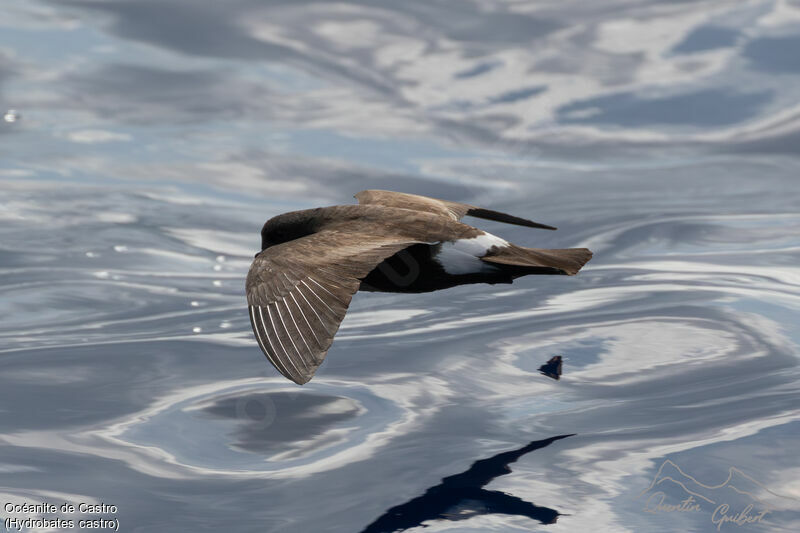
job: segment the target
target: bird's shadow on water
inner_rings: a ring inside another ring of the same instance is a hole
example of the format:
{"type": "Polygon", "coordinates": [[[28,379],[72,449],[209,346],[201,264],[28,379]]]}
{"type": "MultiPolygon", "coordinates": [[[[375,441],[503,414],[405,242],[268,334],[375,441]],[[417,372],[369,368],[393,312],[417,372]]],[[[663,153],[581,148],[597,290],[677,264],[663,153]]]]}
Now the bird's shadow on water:
{"type": "Polygon", "coordinates": [[[428,489],[420,496],[387,510],[384,514],[363,529],[361,533],[377,533],[401,531],[422,525],[427,520],[445,520],[452,521],[468,519],[479,515],[492,514],[501,514],[525,516],[545,524],[553,524],[561,514],[557,510],[539,506],[503,492],[483,489],[495,478],[511,473],[509,465],[528,453],[548,446],[555,441],[574,435],[562,435],[542,440],[534,441],[518,449],[501,453],[489,458],[475,461],[467,471],[443,478],[441,483],[428,489]]]}

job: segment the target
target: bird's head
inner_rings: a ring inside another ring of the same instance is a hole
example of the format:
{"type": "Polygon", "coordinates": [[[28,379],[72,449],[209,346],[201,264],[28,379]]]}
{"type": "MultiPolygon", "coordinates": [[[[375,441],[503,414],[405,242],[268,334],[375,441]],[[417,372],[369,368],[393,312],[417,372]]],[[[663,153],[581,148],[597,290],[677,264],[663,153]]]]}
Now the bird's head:
{"type": "Polygon", "coordinates": [[[261,241],[261,252],[270,247],[297,239],[312,234],[318,230],[321,221],[313,215],[319,210],[315,209],[313,210],[297,211],[283,214],[272,218],[267,221],[262,228],[261,233],[262,243],[261,241]]]}

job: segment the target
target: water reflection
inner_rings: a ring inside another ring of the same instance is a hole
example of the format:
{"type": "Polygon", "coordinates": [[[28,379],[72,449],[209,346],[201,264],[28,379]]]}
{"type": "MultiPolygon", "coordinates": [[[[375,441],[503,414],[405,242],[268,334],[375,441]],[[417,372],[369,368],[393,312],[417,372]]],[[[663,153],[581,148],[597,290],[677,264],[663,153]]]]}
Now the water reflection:
{"type": "Polygon", "coordinates": [[[759,70],[776,73],[800,73],[800,60],[793,50],[797,50],[800,45],[800,37],[793,35],[778,37],[764,37],[754,40],[747,45],[744,51],[744,56],[750,60],[753,67],[759,70]]]}
{"type": "Polygon", "coordinates": [[[539,372],[546,376],[556,380],[559,380],[562,374],[562,368],[563,364],[561,356],[554,356],[544,364],[539,367],[539,372]]]}
{"type": "Polygon", "coordinates": [[[564,122],[575,123],[613,124],[621,126],[666,125],[721,126],[742,122],[757,115],[761,107],[773,99],[771,92],[743,93],[727,89],[713,89],[684,94],[654,97],[643,97],[634,93],[621,93],[575,102],[559,108],[558,112],[564,122]],[[701,107],[705,112],[699,118],[695,110],[701,107]]]}
{"type": "Polygon", "coordinates": [[[318,448],[328,446],[342,436],[330,433],[331,428],[353,419],[364,412],[364,408],[352,399],[309,394],[279,392],[268,394],[250,394],[219,399],[201,408],[204,413],[217,418],[233,419],[240,422],[235,434],[235,439],[231,446],[243,450],[262,453],[269,456],[283,451],[283,459],[291,459],[302,455],[294,450],[286,451],[293,443],[314,441],[314,446],[306,446],[303,451],[306,455],[318,448]]]}
{"type": "Polygon", "coordinates": [[[497,3],[480,4],[446,1],[426,4],[353,1],[334,3],[237,0],[224,5],[183,0],[102,2],[72,0],[63,3],[74,18],[92,20],[98,12],[109,17],[105,30],[119,42],[142,43],[193,59],[188,63],[157,56],[162,65],[124,60],[116,53],[89,68],[66,71],[61,78],[68,96],[59,105],[126,122],[168,124],[219,119],[252,119],[285,121],[299,127],[333,127],[385,133],[434,132],[508,152],[515,145],[528,153],[551,143],[550,129],[555,122],[579,140],[631,138],[629,129],[636,128],[638,140],[675,140],[676,128],[707,138],[712,129],[720,146],[755,128],[759,137],[785,124],[783,116],[793,101],[785,83],[757,73],[798,73],[791,51],[797,37],[784,29],[791,26],[792,16],[781,22],[782,12],[795,11],[788,6],[695,6],[689,15],[678,9],[660,10],[657,1],[646,17],[618,18],[621,7],[595,10],[577,25],[569,10],[497,3]],[[758,30],[746,26],[749,19],[758,20],[758,30]],[[658,88],[650,81],[657,75],[658,88]]]}
{"type": "Polygon", "coordinates": [[[561,513],[554,509],[540,506],[503,492],[483,489],[494,479],[512,472],[510,465],[528,453],[548,446],[556,441],[574,435],[562,435],[532,442],[518,449],[501,453],[486,459],[475,461],[467,471],[443,478],[441,483],[428,489],[423,495],[397,506],[391,508],[383,515],[363,529],[361,533],[376,533],[401,531],[418,526],[423,526],[424,522],[432,520],[443,520],[452,521],[467,520],[483,514],[500,514],[524,516],[545,524],[555,524],[561,513]]]}
{"type": "Polygon", "coordinates": [[[690,33],[676,46],[672,49],[673,53],[684,54],[688,54],[729,47],[733,46],[740,34],[736,29],[720,26],[709,25],[699,27],[690,33]]]}

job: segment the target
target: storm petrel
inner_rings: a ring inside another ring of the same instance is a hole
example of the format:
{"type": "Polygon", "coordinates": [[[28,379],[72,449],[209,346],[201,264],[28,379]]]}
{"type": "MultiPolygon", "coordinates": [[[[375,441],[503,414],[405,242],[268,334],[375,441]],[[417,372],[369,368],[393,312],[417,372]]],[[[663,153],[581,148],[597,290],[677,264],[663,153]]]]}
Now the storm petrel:
{"type": "Polygon", "coordinates": [[[460,222],[464,215],[523,226],[553,230],[557,228],[503,213],[460,203],[389,191],[367,190],[354,195],[360,205],[344,205],[289,212],[272,218],[263,225],[261,250],[255,257],[247,276],[246,291],[251,324],[261,350],[282,375],[300,385],[310,380],[324,359],[354,294],[359,290],[408,293],[427,292],[470,283],[511,283],[515,278],[532,274],[575,275],[593,255],[587,248],[557,249],[540,249],[517,246],[497,236],[460,222]]]}

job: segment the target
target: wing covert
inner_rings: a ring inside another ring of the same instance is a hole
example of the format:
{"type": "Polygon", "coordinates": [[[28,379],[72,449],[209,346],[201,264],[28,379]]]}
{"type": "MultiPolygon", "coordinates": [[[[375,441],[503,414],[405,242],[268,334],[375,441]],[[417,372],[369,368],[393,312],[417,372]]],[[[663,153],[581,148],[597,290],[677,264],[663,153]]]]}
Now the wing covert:
{"type": "Polygon", "coordinates": [[[555,230],[555,227],[496,211],[481,208],[467,204],[431,198],[425,196],[382,190],[364,190],[354,196],[360,204],[370,204],[401,208],[438,214],[458,221],[465,216],[473,216],[479,218],[512,224],[535,228],[555,230]]]}

